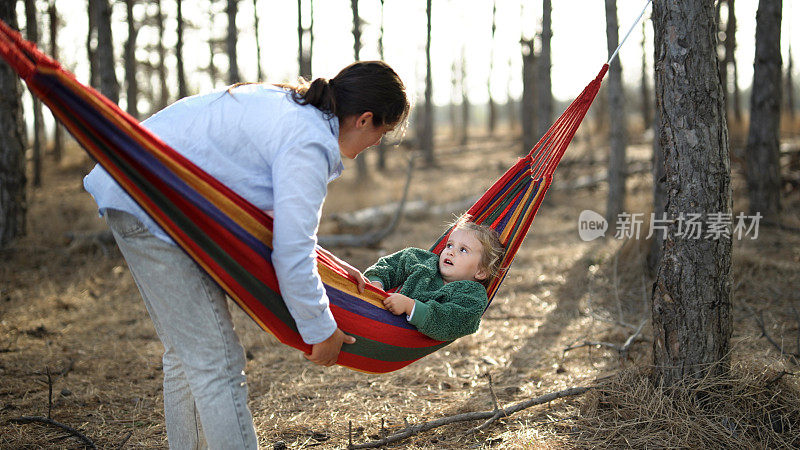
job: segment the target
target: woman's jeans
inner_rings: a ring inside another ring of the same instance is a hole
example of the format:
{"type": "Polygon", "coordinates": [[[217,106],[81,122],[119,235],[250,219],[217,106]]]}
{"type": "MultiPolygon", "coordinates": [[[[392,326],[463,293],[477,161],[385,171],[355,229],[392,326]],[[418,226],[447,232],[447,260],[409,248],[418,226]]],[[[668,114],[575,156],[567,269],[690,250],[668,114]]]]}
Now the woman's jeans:
{"type": "Polygon", "coordinates": [[[243,349],[235,333],[225,294],[221,288],[194,262],[178,247],[155,237],[132,215],[118,210],[106,210],[106,220],[127,263],[165,350],[163,357],[165,420],[170,447],[180,449],[208,448],[215,449],[254,449],[258,447],[252,417],[247,405],[247,388],[244,370],[246,362],[243,349]]]}

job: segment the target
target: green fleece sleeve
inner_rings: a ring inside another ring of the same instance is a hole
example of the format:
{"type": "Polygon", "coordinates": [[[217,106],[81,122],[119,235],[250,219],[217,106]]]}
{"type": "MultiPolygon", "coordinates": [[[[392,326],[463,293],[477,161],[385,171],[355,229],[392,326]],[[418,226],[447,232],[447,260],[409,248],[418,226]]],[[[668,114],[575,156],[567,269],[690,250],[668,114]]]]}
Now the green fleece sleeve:
{"type": "Polygon", "coordinates": [[[481,317],[488,303],[485,289],[480,283],[469,281],[457,281],[444,286],[448,297],[443,301],[432,300],[427,302],[416,301],[414,313],[409,322],[417,327],[419,331],[434,339],[448,341],[476,332],[479,326],[481,317]]]}
{"type": "Polygon", "coordinates": [[[383,284],[383,289],[387,291],[403,284],[408,275],[406,271],[409,259],[414,259],[415,256],[411,249],[404,249],[390,255],[382,257],[373,265],[364,271],[364,276],[371,281],[379,281],[383,284]]]}

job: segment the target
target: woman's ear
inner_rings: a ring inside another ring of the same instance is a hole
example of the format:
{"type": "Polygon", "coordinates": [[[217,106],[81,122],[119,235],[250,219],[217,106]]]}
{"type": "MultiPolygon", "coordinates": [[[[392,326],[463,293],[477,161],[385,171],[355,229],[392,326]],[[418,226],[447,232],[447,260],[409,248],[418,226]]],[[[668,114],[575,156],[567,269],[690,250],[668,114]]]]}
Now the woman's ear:
{"type": "Polygon", "coordinates": [[[369,111],[361,114],[362,115],[357,116],[355,124],[356,124],[356,128],[361,128],[373,125],[373,113],[369,111]]]}

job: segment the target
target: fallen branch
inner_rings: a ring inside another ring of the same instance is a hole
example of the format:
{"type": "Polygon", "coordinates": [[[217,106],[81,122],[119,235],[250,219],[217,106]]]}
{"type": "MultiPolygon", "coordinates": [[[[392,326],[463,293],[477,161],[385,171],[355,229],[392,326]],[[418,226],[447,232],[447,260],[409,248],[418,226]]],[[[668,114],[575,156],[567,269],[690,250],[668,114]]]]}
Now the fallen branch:
{"type": "Polygon", "coordinates": [[[379,440],[348,446],[352,449],[374,448],[390,444],[407,438],[422,432],[446,425],[460,422],[487,419],[497,418],[509,416],[515,413],[533,406],[553,401],[562,398],[573,396],[580,395],[588,391],[590,387],[574,387],[551,393],[521,402],[496,411],[486,411],[465,413],[446,417],[423,423],[406,427],[396,433],[379,440]]]}
{"type": "Polygon", "coordinates": [[[88,448],[95,449],[97,448],[93,441],[76,429],[48,418],[35,416],[21,416],[23,417],[12,418],[8,421],[12,423],[22,424],[39,423],[56,427],[68,432],[73,436],[81,440],[88,448]]]}

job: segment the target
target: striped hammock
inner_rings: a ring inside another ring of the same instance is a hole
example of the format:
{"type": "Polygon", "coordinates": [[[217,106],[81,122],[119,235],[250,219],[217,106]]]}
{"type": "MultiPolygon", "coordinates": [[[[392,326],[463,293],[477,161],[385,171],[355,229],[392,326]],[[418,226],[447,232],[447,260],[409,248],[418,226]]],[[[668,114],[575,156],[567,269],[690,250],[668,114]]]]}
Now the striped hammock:
{"type": "MultiPolygon", "coordinates": [[[[260,327],[274,335],[283,343],[308,353],[312,347],[303,342],[292,318],[280,295],[277,279],[270,263],[272,232],[271,218],[166,145],[115,104],[93,89],[84,85],[0,20],[0,54],[27,84],[30,90],[43,101],[86,151],[101,164],[138,203],[227,293],[260,327]]],[[[386,293],[369,285],[364,294],[358,294],[353,280],[320,248],[317,255],[319,273],[326,287],[332,312],[340,329],[356,338],[356,343],[343,345],[337,364],[362,372],[383,373],[397,370],[449,344],[429,338],[418,331],[401,316],[392,315],[381,305],[386,293]]],[[[608,66],[604,65],[599,73],[556,121],[531,151],[506,172],[468,211],[475,222],[489,224],[499,232],[506,250],[501,267],[509,267],[532,222],[553,177],[554,171],[597,93],[608,66]]],[[[487,289],[490,302],[506,275],[505,271],[492,280],[487,289]]],[[[449,229],[430,249],[437,253],[443,249],[449,229]]]]}

